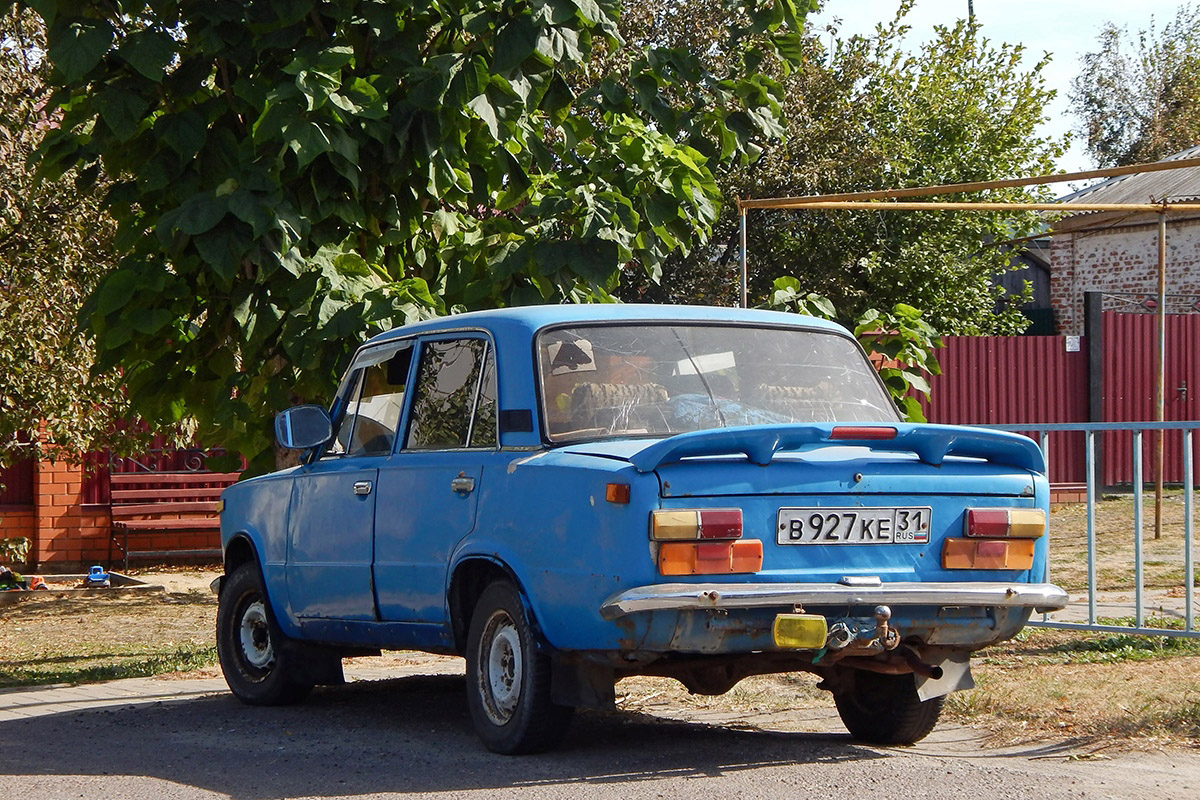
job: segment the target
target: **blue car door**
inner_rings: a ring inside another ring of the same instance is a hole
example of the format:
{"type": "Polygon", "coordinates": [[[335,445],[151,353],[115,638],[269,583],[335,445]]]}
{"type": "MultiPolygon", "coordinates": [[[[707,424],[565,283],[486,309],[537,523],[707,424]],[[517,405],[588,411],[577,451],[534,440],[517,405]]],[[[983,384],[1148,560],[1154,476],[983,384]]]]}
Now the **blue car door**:
{"type": "Polygon", "coordinates": [[[335,407],[336,435],[321,457],[299,469],[294,478],[289,519],[288,590],[297,617],[360,620],[378,620],[372,582],[373,538],[380,469],[393,451],[400,422],[411,350],[409,343],[393,344],[366,351],[357,358],[335,407]]]}
{"type": "Polygon", "coordinates": [[[497,453],[496,375],[490,341],[481,335],[461,334],[424,341],[421,345],[405,439],[401,448],[380,470],[375,529],[375,584],[381,620],[435,624],[445,622],[448,563],[456,544],[473,529],[477,507],[477,488],[484,478],[483,464],[497,453]]]}

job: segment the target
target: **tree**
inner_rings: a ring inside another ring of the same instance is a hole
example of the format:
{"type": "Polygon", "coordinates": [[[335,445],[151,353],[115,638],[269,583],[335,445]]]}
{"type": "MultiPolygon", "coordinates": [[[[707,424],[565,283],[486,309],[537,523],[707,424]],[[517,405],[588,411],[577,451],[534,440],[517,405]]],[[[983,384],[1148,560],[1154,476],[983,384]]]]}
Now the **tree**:
{"type": "MultiPolygon", "coordinates": [[[[979,27],[962,20],[957,26],[936,28],[933,38],[910,55],[904,47],[904,18],[912,3],[903,2],[895,18],[868,37],[838,38],[836,28],[803,37],[798,69],[779,76],[785,90],[786,137],[754,165],[719,171],[716,176],[726,198],[807,195],[1019,177],[1050,173],[1063,145],[1034,134],[1051,94],[1042,79],[1043,60],[1026,66],[1022,47],[989,44],[979,27]]],[[[827,296],[838,309],[841,321],[851,326],[870,309],[890,309],[901,302],[917,309],[942,334],[995,334],[1019,332],[1027,322],[1015,308],[1022,298],[1003,298],[992,277],[1008,269],[1011,251],[997,245],[1038,231],[1042,220],[1030,213],[753,211],[749,218],[751,304],[766,303],[779,276],[795,276],[802,292],[827,296]]],[[[737,219],[728,206],[706,251],[672,257],[665,268],[668,278],[657,288],[628,275],[625,295],[677,302],[697,293],[707,300],[731,304],[737,302],[737,219]]],[[[988,200],[1044,199],[1040,190],[989,192],[988,200]]]]}
{"type": "Polygon", "coordinates": [[[38,182],[27,162],[54,120],[44,108],[48,93],[42,84],[49,67],[39,54],[45,51],[44,29],[34,14],[12,11],[0,15],[0,191],[0,465],[31,457],[79,458],[86,451],[108,449],[131,452],[147,439],[142,429],[121,422],[133,418],[115,370],[90,374],[94,353],[77,329],[76,316],[88,294],[115,264],[110,244],[115,225],[95,201],[76,190],[72,171],[53,181],[38,182]]]}
{"type": "Polygon", "coordinates": [[[1108,167],[1155,161],[1200,143],[1200,9],[1188,4],[1179,7],[1173,20],[1158,31],[1153,24],[1133,35],[1109,22],[1098,36],[1098,49],[1083,56],[1083,69],[1072,82],[1071,103],[1081,122],[1079,131],[1086,139],[1088,152],[1100,167],[1108,167]]]}
{"type": "Polygon", "coordinates": [[[622,264],[656,274],[666,257],[708,237],[722,200],[711,173],[717,164],[747,162],[779,131],[779,84],[755,69],[762,53],[791,53],[810,0],[728,1],[732,23],[722,34],[725,70],[713,74],[688,48],[626,47],[617,34],[618,0],[157,0],[153,2],[31,0],[47,24],[53,103],[62,120],[41,148],[41,171],[51,178],[75,168],[83,185],[107,175],[104,203],[117,222],[118,268],[104,278],[84,311],[103,369],[121,365],[130,399],[145,418],[161,425],[193,418],[200,437],[251,457],[253,470],[271,462],[269,411],[302,399],[326,399],[354,346],[366,334],[422,315],[514,303],[609,299],[622,264]],[[614,67],[594,82],[585,71],[595,54],[614,67]]]}

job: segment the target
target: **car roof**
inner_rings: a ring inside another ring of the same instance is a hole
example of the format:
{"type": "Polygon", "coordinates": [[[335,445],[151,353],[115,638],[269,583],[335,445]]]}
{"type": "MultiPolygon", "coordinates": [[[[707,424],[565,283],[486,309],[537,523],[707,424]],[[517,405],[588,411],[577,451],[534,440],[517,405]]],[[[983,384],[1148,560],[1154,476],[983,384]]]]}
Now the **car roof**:
{"type": "Polygon", "coordinates": [[[576,304],[525,306],[454,314],[402,326],[376,336],[368,344],[374,344],[392,339],[425,333],[469,329],[481,329],[512,334],[522,330],[531,335],[542,328],[566,324],[629,322],[732,323],[762,325],[782,325],[815,328],[846,334],[846,328],[829,321],[793,313],[728,307],[608,303],[604,304],[576,304]]]}

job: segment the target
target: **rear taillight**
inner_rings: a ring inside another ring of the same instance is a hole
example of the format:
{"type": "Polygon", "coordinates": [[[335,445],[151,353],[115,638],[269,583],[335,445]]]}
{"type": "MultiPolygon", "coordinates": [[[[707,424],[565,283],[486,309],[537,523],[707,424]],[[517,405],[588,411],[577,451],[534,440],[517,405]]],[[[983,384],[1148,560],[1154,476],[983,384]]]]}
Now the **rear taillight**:
{"type": "Polygon", "coordinates": [[[1046,517],[1043,509],[1013,508],[987,508],[985,509],[967,509],[964,519],[964,535],[973,538],[1038,538],[1044,535],[1046,527],[1046,517]]]}
{"type": "Polygon", "coordinates": [[[650,538],[659,543],[657,560],[659,572],[663,575],[683,575],[757,572],[761,570],[763,555],[762,541],[741,539],[744,530],[741,509],[676,509],[653,511],[651,519],[650,538]]]}
{"type": "Polygon", "coordinates": [[[651,538],[657,541],[736,539],[742,537],[742,513],[740,509],[701,509],[697,510],[662,510],[652,512],[651,531],[651,538]]]}
{"type": "Polygon", "coordinates": [[[1046,515],[1042,509],[1017,508],[976,508],[967,510],[964,516],[963,533],[966,538],[952,538],[944,541],[941,563],[945,569],[1024,570],[1032,569],[1035,539],[1044,535],[1046,530],[1046,515]]]}

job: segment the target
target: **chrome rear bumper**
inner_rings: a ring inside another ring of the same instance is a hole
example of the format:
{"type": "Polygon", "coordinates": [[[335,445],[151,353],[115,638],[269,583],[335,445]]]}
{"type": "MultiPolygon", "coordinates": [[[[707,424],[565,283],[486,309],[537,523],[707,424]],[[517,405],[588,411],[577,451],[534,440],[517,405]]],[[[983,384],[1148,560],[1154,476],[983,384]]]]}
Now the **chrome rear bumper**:
{"type": "Polygon", "coordinates": [[[611,596],[600,607],[601,616],[609,621],[638,612],[671,610],[742,609],[800,606],[806,607],[887,605],[894,608],[908,606],[967,607],[1019,607],[1041,612],[1063,609],[1069,600],[1066,592],[1053,584],[895,582],[872,586],[848,586],[840,584],[758,583],[659,584],[633,588],[611,596]]]}

